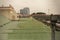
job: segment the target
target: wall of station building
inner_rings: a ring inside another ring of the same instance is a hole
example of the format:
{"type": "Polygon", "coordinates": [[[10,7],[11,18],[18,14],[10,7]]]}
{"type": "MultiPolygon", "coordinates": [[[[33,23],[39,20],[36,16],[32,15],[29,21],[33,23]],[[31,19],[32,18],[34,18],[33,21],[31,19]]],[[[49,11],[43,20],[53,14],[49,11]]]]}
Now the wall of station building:
{"type": "Polygon", "coordinates": [[[3,10],[5,11],[0,11],[0,15],[2,15],[6,17],[10,20],[17,20],[20,19],[16,17],[18,16],[16,12],[9,10],[3,10]]]}

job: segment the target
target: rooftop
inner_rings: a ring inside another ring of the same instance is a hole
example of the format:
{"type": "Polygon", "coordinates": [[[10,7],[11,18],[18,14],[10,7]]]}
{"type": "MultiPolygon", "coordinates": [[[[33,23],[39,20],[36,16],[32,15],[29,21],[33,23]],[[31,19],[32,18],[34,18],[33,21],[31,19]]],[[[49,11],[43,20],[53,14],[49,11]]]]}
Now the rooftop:
{"type": "Polygon", "coordinates": [[[0,10],[13,10],[14,8],[10,5],[8,6],[2,6],[1,5],[0,10]]]}

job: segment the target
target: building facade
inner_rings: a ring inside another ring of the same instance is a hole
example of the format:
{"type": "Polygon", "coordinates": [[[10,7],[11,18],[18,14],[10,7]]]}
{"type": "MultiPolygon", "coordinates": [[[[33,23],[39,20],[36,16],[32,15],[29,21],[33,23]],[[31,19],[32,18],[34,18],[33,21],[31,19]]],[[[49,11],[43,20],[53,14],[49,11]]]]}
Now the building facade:
{"type": "Polygon", "coordinates": [[[9,6],[5,7],[4,6],[0,7],[0,15],[2,15],[6,17],[10,20],[18,20],[16,11],[14,9],[10,4],[9,6]]]}
{"type": "Polygon", "coordinates": [[[28,17],[30,14],[30,9],[27,7],[24,8],[20,10],[20,14],[24,15],[22,16],[24,17],[28,17]]]}
{"type": "Polygon", "coordinates": [[[24,14],[29,15],[30,13],[30,11],[28,7],[27,7],[23,9],[24,14]]]}

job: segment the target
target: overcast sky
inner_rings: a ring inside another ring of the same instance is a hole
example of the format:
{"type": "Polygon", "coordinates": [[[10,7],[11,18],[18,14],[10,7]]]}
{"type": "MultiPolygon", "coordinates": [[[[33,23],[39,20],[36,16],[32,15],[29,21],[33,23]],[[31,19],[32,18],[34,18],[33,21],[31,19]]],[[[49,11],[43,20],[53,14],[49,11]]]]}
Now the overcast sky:
{"type": "Polygon", "coordinates": [[[9,5],[10,4],[15,8],[16,12],[21,12],[19,10],[24,8],[25,7],[29,7],[30,9],[30,11],[31,13],[36,12],[42,12],[49,13],[47,12],[51,13],[56,13],[57,9],[56,11],[56,6],[55,2],[57,1],[51,0],[0,0],[0,7],[3,3],[3,5],[9,5]],[[48,10],[49,8],[49,12],[48,10]],[[51,12],[51,11],[52,11],[53,12],[51,12]]]}

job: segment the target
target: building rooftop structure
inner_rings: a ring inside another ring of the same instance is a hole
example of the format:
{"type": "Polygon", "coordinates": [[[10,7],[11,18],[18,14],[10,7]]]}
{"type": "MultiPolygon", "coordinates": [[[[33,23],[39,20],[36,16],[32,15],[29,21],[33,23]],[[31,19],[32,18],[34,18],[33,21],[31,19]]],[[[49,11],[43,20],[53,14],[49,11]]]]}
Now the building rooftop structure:
{"type": "Polygon", "coordinates": [[[0,10],[14,10],[14,8],[10,5],[8,6],[0,6],[0,10]]]}

